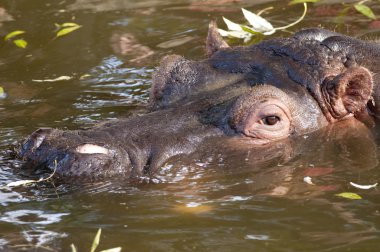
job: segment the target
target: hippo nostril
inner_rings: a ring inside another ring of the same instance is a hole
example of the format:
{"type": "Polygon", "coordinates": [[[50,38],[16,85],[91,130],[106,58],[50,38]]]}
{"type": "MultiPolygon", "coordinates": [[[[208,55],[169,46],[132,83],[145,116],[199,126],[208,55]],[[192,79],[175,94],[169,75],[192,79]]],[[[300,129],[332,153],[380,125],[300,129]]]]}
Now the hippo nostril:
{"type": "Polygon", "coordinates": [[[76,148],[76,152],[83,154],[109,154],[109,150],[108,149],[97,145],[91,144],[86,144],[79,146],[76,148]]]}

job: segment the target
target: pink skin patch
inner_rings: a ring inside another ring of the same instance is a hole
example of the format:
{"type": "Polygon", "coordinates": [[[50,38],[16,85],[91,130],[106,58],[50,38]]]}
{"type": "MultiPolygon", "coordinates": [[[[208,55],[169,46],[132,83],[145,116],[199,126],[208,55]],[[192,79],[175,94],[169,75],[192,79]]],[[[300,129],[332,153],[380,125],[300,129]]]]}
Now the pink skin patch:
{"type": "Polygon", "coordinates": [[[76,152],[83,154],[109,154],[109,150],[103,147],[97,145],[91,144],[86,144],[79,146],[76,148],[76,152]]]}

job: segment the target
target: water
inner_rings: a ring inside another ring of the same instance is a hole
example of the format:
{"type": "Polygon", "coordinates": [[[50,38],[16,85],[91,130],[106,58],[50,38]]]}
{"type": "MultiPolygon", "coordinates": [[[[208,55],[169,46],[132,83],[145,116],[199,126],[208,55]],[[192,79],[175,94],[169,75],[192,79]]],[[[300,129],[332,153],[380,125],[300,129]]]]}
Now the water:
{"type": "MultiPolygon", "coordinates": [[[[21,164],[11,156],[11,149],[35,129],[43,126],[72,129],[87,127],[104,120],[144,113],[149,91],[151,75],[162,56],[174,53],[196,60],[204,56],[204,41],[209,21],[224,16],[236,21],[243,21],[239,8],[243,7],[254,11],[274,6],[265,16],[277,27],[295,20],[302,12],[301,6],[289,7],[285,1],[192,1],[188,0],[100,1],[83,0],[69,1],[13,1],[1,0],[0,5],[0,36],[15,30],[26,30],[24,37],[29,43],[27,49],[19,49],[10,43],[0,42],[0,84],[8,96],[0,101],[0,251],[69,251],[70,244],[75,244],[79,251],[88,251],[98,228],[102,228],[101,249],[122,246],[125,251],[374,251],[380,246],[380,203],[378,189],[360,190],[349,186],[350,181],[362,184],[373,184],[379,181],[379,137],[374,128],[370,138],[340,129],[325,130],[295,139],[297,144],[272,147],[279,150],[258,156],[248,150],[236,150],[205,152],[180,160],[173,160],[164,167],[153,184],[131,185],[120,179],[88,184],[54,184],[47,182],[25,187],[5,188],[7,183],[24,178],[12,171],[21,164]],[[75,22],[84,26],[66,37],[54,39],[54,23],[75,22]],[[339,199],[335,194],[346,191],[359,193],[363,200],[339,199]],[[35,80],[54,79],[61,76],[71,76],[69,81],[39,82],[35,80]],[[302,181],[308,175],[315,185],[310,185],[302,181]]],[[[284,36],[303,27],[321,26],[356,36],[370,38],[379,35],[379,21],[370,21],[352,11],[342,22],[335,18],[343,6],[329,1],[329,5],[316,5],[311,7],[304,21],[287,32],[277,33],[273,36],[284,36]]],[[[374,3],[373,9],[380,14],[380,6],[374,3]]]]}

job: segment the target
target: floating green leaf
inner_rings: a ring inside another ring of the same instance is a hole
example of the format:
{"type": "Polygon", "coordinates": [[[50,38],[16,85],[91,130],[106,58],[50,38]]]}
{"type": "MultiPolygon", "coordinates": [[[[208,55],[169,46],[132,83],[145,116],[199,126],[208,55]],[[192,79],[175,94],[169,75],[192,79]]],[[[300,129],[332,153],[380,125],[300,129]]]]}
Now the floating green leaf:
{"type": "Polygon", "coordinates": [[[362,199],[363,198],[359,195],[355,193],[347,192],[342,192],[344,193],[335,194],[335,196],[341,197],[354,200],[362,199]]]}
{"type": "Polygon", "coordinates": [[[354,5],[354,7],[358,12],[371,19],[375,20],[376,18],[375,14],[373,12],[370,7],[367,6],[361,3],[358,3],[354,5]]]}
{"type": "Polygon", "coordinates": [[[80,80],[86,79],[91,77],[91,75],[89,74],[85,74],[79,77],[80,80]]]}
{"type": "Polygon", "coordinates": [[[13,43],[18,47],[22,48],[26,48],[27,44],[28,44],[27,41],[26,41],[23,39],[16,39],[18,40],[14,40],[13,43]]]}
{"type": "Polygon", "coordinates": [[[17,30],[12,32],[11,32],[7,34],[4,38],[5,42],[6,41],[18,35],[23,34],[26,32],[21,30],[17,30]]]}
{"type": "Polygon", "coordinates": [[[71,248],[71,252],[77,252],[77,250],[74,244],[71,244],[70,247],[71,248]]]}
{"type": "Polygon", "coordinates": [[[0,99],[2,99],[6,97],[6,94],[3,88],[3,87],[0,86],[0,99]]]}
{"type": "MultiPolygon", "coordinates": [[[[99,228],[95,237],[94,238],[91,248],[91,252],[95,252],[100,242],[101,230],[100,228],[99,228]]],[[[100,251],[101,252],[120,252],[122,249],[122,247],[116,247],[114,248],[108,249],[100,251]]],[[[70,244],[71,252],[77,252],[77,250],[74,244],[70,244]]]]}
{"type": "Polygon", "coordinates": [[[289,2],[289,5],[299,4],[308,3],[315,3],[321,1],[319,0],[291,0],[293,1],[289,2]]]}
{"type": "Polygon", "coordinates": [[[72,26],[64,28],[63,28],[57,32],[56,37],[60,37],[68,34],[82,27],[83,26],[77,25],[76,26],[72,26]]]}
{"type": "Polygon", "coordinates": [[[60,25],[60,27],[64,28],[70,27],[74,27],[81,26],[77,24],[72,22],[67,22],[60,25]]]}
{"type": "Polygon", "coordinates": [[[99,228],[95,237],[92,244],[91,248],[91,252],[94,252],[98,246],[100,241],[101,231],[101,229],[99,228]]]}
{"type": "Polygon", "coordinates": [[[117,248],[113,248],[100,251],[101,252],[120,252],[122,248],[120,247],[115,247],[117,248]]]}

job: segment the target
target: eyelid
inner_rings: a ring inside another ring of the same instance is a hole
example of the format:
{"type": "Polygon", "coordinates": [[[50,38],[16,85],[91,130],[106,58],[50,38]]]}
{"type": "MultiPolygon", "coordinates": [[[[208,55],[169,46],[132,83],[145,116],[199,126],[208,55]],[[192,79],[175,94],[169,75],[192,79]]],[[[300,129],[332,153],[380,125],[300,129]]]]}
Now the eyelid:
{"type": "Polygon", "coordinates": [[[272,104],[269,105],[264,107],[260,110],[258,114],[259,118],[263,119],[270,116],[276,116],[280,118],[280,120],[283,116],[287,116],[286,112],[280,107],[272,104]],[[268,108],[269,106],[269,110],[268,108]]]}
{"type": "Polygon", "coordinates": [[[261,117],[263,119],[268,117],[275,116],[280,118],[284,116],[285,113],[283,111],[282,113],[278,111],[274,112],[269,112],[263,111],[263,113],[259,113],[259,117],[261,117]]]}

